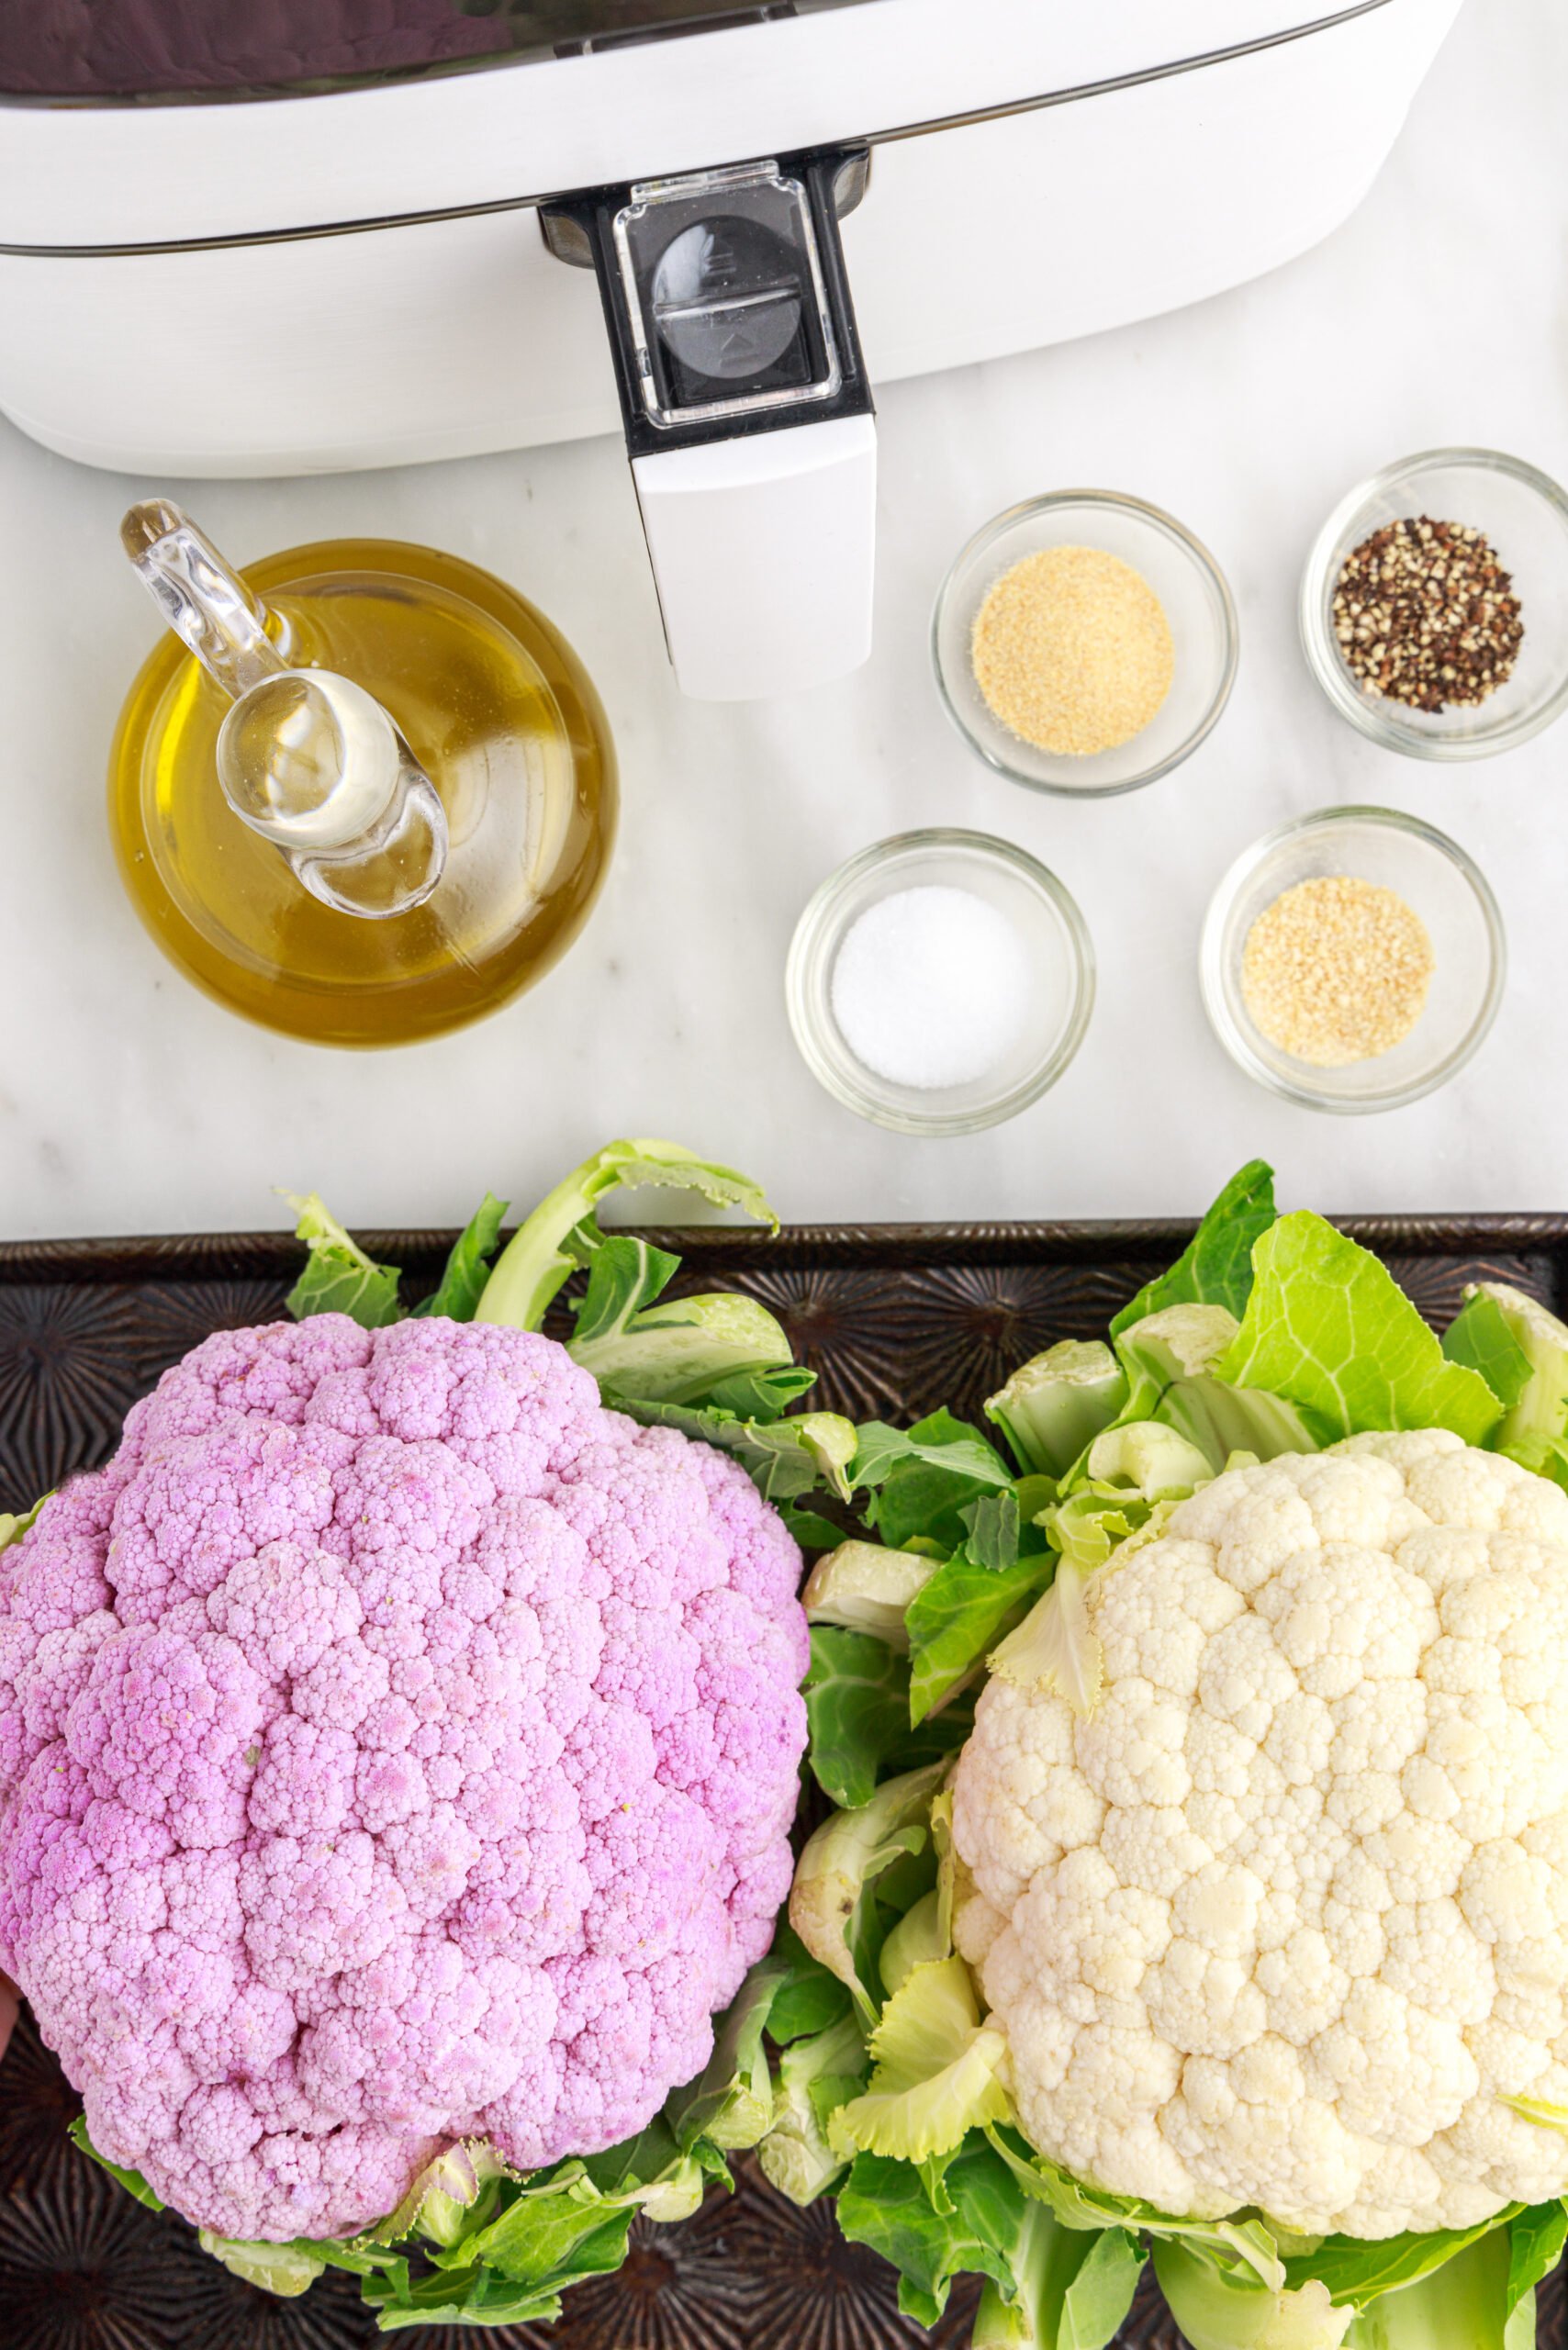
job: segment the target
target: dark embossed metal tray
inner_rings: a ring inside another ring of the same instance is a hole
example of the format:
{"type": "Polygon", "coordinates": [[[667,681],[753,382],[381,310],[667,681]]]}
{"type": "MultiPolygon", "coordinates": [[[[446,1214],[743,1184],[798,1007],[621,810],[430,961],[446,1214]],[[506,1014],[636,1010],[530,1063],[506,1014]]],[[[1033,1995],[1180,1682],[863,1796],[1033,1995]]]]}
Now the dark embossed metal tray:
{"type": "MultiPolygon", "coordinates": [[[[1180,1251],[1192,1227],[1176,1224],[1110,1223],[795,1228],[772,1240],[726,1229],[657,1236],[683,1254],[689,1286],[736,1285],[764,1298],[821,1374],[821,1403],[863,1416],[913,1417],[944,1401],[971,1412],[1024,1356],[1060,1336],[1097,1336],[1126,1296],[1180,1251]]],[[[352,2277],[326,2277],[301,2300],[277,2301],[235,2280],[203,2255],[182,2221],[145,2211],[72,2149],[64,2132],[77,2102],[25,2015],[0,2074],[0,2346],[12,2350],[333,2350],[377,2339],[352,2277]]],[[[124,1410],[165,1368],[210,1330],[276,1316],[298,1256],[284,1235],[0,1246],[0,1508],[18,1506],[112,1449],[124,1410]]],[[[897,2313],[889,2269],[838,2240],[826,2206],[798,2212],[743,2165],[734,2198],[716,2196],[685,2227],[641,2231],[622,2273],[576,2288],[558,2326],[506,2328],[485,2337],[437,2327],[414,2337],[438,2350],[487,2338],[511,2350],[907,2350],[928,2338],[897,2313]]],[[[1568,1310],[1568,1216],[1353,1220],[1347,1228],[1379,1253],[1435,1323],[1450,1318],[1465,1281],[1486,1273],[1568,1310]]],[[[404,1265],[413,1291],[432,1283],[450,1234],[366,1235],[377,1258],[404,1265]]],[[[1121,2341],[1163,2350],[1178,2340],[1148,2276],[1121,2341]]],[[[1540,2294],[1540,2350],[1565,2350],[1562,2273],[1540,2294]]],[[[953,2350],[966,2340],[973,2297],[956,2292],[935,2341],[953,2350]]]]}

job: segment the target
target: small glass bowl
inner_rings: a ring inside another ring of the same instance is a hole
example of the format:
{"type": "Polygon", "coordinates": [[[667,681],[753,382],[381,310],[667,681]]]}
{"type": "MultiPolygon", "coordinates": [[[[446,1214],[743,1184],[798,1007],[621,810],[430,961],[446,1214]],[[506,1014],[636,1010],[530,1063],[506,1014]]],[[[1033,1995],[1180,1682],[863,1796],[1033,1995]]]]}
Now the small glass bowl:
{"type": "Polygon", "coordinates": [[[1307,559],[1299,596],[1299,626],[1307,665],[1335,710],[1383,747],[1430,760],[1454,761],[1490,755],[1519,745],[1553,722],[1568,705],[1568,498],[1555,482],[1527,463],[1492,450],[1459,447],[1423,453],[1390,465],[1349,494],[1326,521],[1307,559]],[[1365,690],[1353,677],[1334,637],[1332,602],[1340,570],[1350,553],[1383,524],[1424,514],[1482,530],[1513,579],[1525,632],[1513,673],[1484,703],[1428,714],[1365,690]]]}
{"type": "Polygon", "coordinates": [[[1229,697],[1237,669],[1238,643],[1236,610],[1226,581],[1206,549],[1170,516],[1143,501],[1112,492],[1081,489],[1051,493],[1014,506],[980,529],[958,554],[939,591],[932,621],[932,653],[942,705],[969,746],[995,770],[1031,789],[1071,796],[1108,796],[1138,789],[1167,774],[1196,749],[1215,726],[1229,697]],[[1172,634],[1175,673],[1165,702],[1150,722],[1123,745],[1090,755],[1056,755],[1024,741],[993,715],[974,678],[970,655],[974,620],[998,577],[1029,554],[1061,545],[1089,545],[1121,558],[1142,575],[1160,599],[1172,634]]]}
{"type": "Polygon", "coordinates": [[[1506,976],[1505,934],[1497,905],[1483,875],[1455,842],[1417,818],[1385,809],[1347,805],[1309,814],[1261,838],[1239,857],[1222,879],[1207,912],[1200,947],[1200,981],[1205,1010],[1217,1036],[1247,1076],[1292,1102],[1333,1113],[1354,1114],[1399,1107],[1435,1091],[1466,1064],[1487,1034],[1498,1010],[1506,976]],[[1241,986],[1242,951],[1253,923],[1282,891],[1310,878],[1341,874],[1394,889],[1421,919],[1430,937],[1436,964],[1426,1005],[1411,1034],[1382,1056],[1336,1068],[1319,1068],[1284,1051],[1262,1035],[1249,1013],[1241,986]]]}
{"type": "Polygon", "coordinates": [[[816,1079],[846,1107],[876,1125],[909,1135],[956,1136],[976,1132],[1010,1118],[1044,1094],[1070,1063],[1088,1025],[1094,996],[1094,959],[1089,934],[1076,903],[1058,878],[1022,850],[1001,839],[968,831],[935,828],[907,833],[865,848],[828,877],[807,904],[792,938],[785,978],[789,1016],[799,1048],[816,1079]],[[836,1023],[831,1000],[837,954],[850,928],[871,906],[897,891],[934,885],[962,889],[1007,915],[1029,961],[1025,1019],[1012,1050],[982,1077],[960,1086],[928,1090],[890,1082],[855,1058],[836,1023]]]}

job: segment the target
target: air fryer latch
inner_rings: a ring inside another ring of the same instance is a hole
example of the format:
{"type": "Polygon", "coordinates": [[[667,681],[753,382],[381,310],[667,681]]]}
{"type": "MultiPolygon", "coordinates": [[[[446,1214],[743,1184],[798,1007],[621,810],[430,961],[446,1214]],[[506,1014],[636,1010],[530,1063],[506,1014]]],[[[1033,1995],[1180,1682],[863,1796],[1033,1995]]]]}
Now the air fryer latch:
{"type": "Polygon", "coordinates": [[[540,208],[546,242],[559,258],[596,270],[633,474],[673,663],[684,689],[706,699],[750,699],[815,682],[855,667],[869,650],[875,486],[875,421],[837,225],[866,192],[869,151],[861,146],[816,150],[587,191],[540,208]]]}
{"type": "Polygon", "coordinates": [[[659,449],[822,417],[867,411],[870,405],[836,224],[866,193],[870,151],[864,148],[819,150],[588,191],[540,208],[545,241],[559,259],[597,270],[631,451],[659,449]]]}
{"type": "MultiPolygon", "coordinates": [[[[598,195],[630,192],[630,183],[625,189],[596,191],[542,205],[539,218],[545,243],[555,257],[572,266],[591,270],[596,265],[592,236],[583,218],[581,209],[598,195]]],[[[834,150],[841,159],[832,184],[835,218],[842,219],[857,207],[866,194],[870,175],[871,150],[865,144],[834,150]]]]}

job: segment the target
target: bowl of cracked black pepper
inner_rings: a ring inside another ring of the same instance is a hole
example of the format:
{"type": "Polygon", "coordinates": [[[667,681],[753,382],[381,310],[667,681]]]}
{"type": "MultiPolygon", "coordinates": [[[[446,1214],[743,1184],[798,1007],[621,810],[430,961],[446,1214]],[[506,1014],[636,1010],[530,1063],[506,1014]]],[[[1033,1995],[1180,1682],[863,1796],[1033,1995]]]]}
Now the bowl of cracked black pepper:
{"type": "Polygon", "coordinates": [[[1490,755],[1527,741],[1568,709],[1568,496],[1535,467],[1498,452],[1464,448],[1425,453],[1386,468],[1345,498],[1325,524],[1307,561],[1299,599],[1302,641],[1310,668],[1336,710],[1383,747],[1438,761],[1490,755]]]}
{"type": "Polygon", "coordinates": [[[969,745],[997,771],[1036,789],[1081,796],[1118,794],[1151,782],[1188,757],[1215,724],[1229,696],[1238,655],[1236,611],[1226,579],[1205,548],[1169,515],[1136,498],[1103,491],[1070,490],[1035,498],[993,519],[961,549],[940,590],[933,617],[932,651],[943,707],[969,745]]]}
{"type": "Polygon", "coordinates": [[[1267,835],[1244,853],[1219,884],[1205,921],[1200,949],[1200,984],[1211,1025],[1239,1067],[1256,1081],[1297,1104],[1344,1114],[1385,1110],[1414,1102],[1446,1082],[1472,1058],[1493,1024],[1506,980],[1506,950],[1501,917],[1485,879],[1461,846],[1419,819],[1386,809],[1350,806],[1317,811],[1267,835]]]}

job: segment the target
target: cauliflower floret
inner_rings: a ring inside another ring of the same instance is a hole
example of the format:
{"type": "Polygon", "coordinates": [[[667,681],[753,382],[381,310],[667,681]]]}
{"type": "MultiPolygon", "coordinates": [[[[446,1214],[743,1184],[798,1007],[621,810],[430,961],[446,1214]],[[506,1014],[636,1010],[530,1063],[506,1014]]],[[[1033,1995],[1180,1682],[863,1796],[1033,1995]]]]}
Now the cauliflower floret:
{"type": "Polygon", "coordinates": [[[808,1651],[795,1544],[734,1463],[670,1430],[644,1431],[600,1405],[594,1381],[542,1336],[425,1318],[373,1333],[330,1315],[211,1337],[130,1412],[116,1460],[62,1491],[0,1561],[0,1950],[83,2097],[95,2143],[195,2221],[229,2237],[275,2239],[351,2232],[391,2210],[442,2142],[482,2132],[520,2167],[595,2152],[638,2130],[711,2053],[712,2019],[767,1946],[789,1880],[808,1651]]]}
{"type": "Polygon", "coordinates": [[[954,1782],[954,1843],[973,1881],[954,1929],[1009,2040],[1012,2085],[1025,2130],[1040,2150],[1094,2184],[1200,2216],[1256,2204],[1292,2230],[1375,2237],[1462,2226],[1568,2191],[1568,2142],[1512,2112],[1505,2097],[1568,2098],[1568,1493],[1441,1430],[1372,1437],[1223,1474],[1174,1511],[1163,1534],[1087,1586],[1107,1680],[1092,1717],[1081,1720],[1059,1695],[989,1684],[954,1782]]]}

